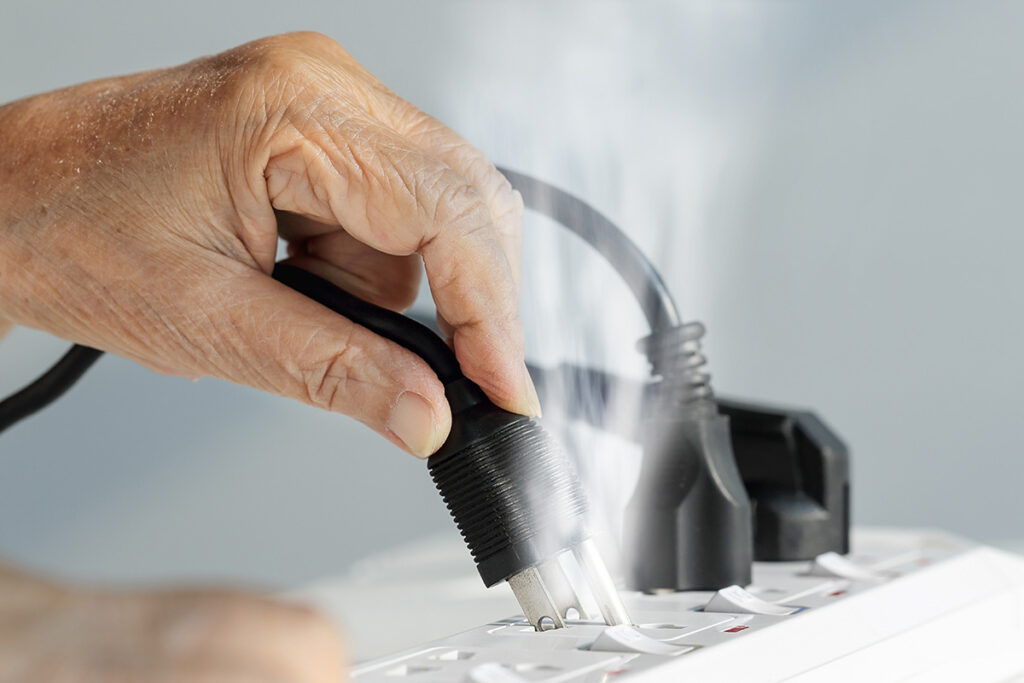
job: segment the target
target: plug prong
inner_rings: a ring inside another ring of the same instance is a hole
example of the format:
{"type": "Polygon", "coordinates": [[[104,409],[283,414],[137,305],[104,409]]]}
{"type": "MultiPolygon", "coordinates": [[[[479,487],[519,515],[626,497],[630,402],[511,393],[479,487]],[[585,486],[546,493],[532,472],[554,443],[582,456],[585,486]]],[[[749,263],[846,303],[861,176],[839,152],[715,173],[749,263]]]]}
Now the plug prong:
{"type": "Polygon", "coordinates": [[[573,552],[587,582],[596,600],[603,618],[608,625],[632,624],[613,581],[599,552],[591,539],[586,539],[573,548],[573,552]]]}
{"type": "MultiPolygon", "coordinates": [[[[553,573],[547,566],[543,572],[541,566],[555,564],[554,571],[561,572],[556,560],[548,560],[540,565],[526,568],[508,578],[508,582],[527,619],[537,631],[565,627],[564,616],[566,610],[577,605],[569,604],[560,604],[553,596],[552,588],[545,579],[545,573],[550,577],[553,573]],[[545,620],[550,620],[550,626],[546,626],[545,620]]],[[[569,587],[570,591],[575,598],[575,592],[569,587]]]]}
{"type": "Polygon", "coordinates": [[[545,586],[559,610],[560,615],[564,618],[569,609],[575,609],[579,615],[577,618],[586,620],[588,616],[576,591],[560,563],[557,557],[536,565],[545,586]]]}

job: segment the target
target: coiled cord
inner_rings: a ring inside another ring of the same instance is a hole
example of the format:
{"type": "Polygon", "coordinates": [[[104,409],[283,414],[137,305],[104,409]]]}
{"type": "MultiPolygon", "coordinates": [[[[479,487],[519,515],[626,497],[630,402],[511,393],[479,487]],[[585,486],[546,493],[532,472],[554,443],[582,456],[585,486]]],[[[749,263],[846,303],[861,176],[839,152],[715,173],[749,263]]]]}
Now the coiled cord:
{"type": "Polygon", "coordinates": [[[699,322],[691,322],[651,334],[638,343],[639,349],[644,352],[650,362],[652,375],[659,376],[664,380],[659,387],[661,400],[672,405],[683,405],[703,400],[713,400],[710,376],[706,371],[707,360],[701,348],[701,341],[705,333],[705,326],[699,322]]]}
{"type": "Polygon", "coordinates": [[[668,380],[659,387],[663,399],[677,404],[686,404],[703,399],[713,399],[709,374],[703,369],[707,361],[700,347],[705,327],[697,322],[682,324],[678,309],[669,289],[652,263],[626,234],[601,213],[577,197],[535,178],[499,167],[515,189],[519,191],[527,208],[554,219],[589,244],[611,265],[632,291],[646,318],[652,334],[640,342],[639,350],[645,353],[651,365],[652,375],[668,380]]]}

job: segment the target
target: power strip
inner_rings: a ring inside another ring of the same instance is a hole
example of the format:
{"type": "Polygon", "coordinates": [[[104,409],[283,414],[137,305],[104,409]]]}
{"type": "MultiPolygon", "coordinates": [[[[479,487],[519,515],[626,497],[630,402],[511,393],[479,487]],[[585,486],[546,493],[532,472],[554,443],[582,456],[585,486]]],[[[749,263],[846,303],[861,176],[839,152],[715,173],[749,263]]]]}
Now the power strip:
{"type": "MultiPolygon", "coordinates": [[[[1024,558],[935,532],[859,531],[853,535],[853,551],[848,557],[824,556],[814,562],[756,563],[751,586],[720,591],[648,595],[626,592],[622,595],[637,627],[607,627],[597,622],[575,621],[567,628],[536,633],[523,617],[500,619],[455,635],[356,665],[350,674],[358,683],[521,683],[533,681],[571,683],[679,681],[873,680],[1018,680],[1024,681],[1024,558]]],[[[316,591],[305,595],[317,602],[316,591]]]]}

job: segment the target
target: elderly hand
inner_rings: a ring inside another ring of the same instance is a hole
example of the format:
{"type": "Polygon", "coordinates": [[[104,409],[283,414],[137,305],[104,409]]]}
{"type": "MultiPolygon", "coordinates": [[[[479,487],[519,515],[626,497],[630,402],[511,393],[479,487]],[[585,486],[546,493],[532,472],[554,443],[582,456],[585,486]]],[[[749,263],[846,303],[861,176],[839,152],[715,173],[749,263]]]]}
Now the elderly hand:
{"type": "Polygon", "coordinates": [[[516,300],[521,199],[487,160],[461,138],[387,89],[330,39],[313,33],[272,37],[174,68],[97,81],[22,100],[0,108],[0,318],[131,358],[158,371],[187,377],[214,376],[286,396],[357,418],[416,455],[428,456],[446,440],[451,418],[440,382],[419,357],[310,301],[270,278],[279,235],[289,242],[289,260],[375,303],[398,310],[411,305],[418,287],[421,258],[440,317],[465,374],[504,409],[534,415],[540,411],[526,368],[516,300]]]}
{"type": "Polygon", "coordinates": [[[344,653],[339,633],[333,624],[309,609],[235,591],[208,591],[122,592],[74,589],[33,578],[0,565],[0,681],[105,683],[129,681],[223,683],[287,681],[295,683],[340,683],[344,678],[344,653]]]}

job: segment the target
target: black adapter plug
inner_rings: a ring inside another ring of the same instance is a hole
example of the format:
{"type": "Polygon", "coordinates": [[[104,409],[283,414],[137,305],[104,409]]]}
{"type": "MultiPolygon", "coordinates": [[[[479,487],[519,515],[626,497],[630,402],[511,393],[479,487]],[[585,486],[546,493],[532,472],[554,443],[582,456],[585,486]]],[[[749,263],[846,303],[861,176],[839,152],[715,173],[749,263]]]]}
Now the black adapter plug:
{"type": "Polygon", "coordinates": [[[688,323],[653,334],[639,343],[651,363],[652,374],[657,377],[644,396],[641,441],[644,455],[638,485],[626,510],[624,529],[625,555],[630,563],[629,587],[639,590],[714,590],[734,584],[750,584],[753,558],[753,535],[751,506],[734,457],[727,417],[720,414],[704,366],[706,362],[699,345],[705,329],[698,323],[688,323]]]}

